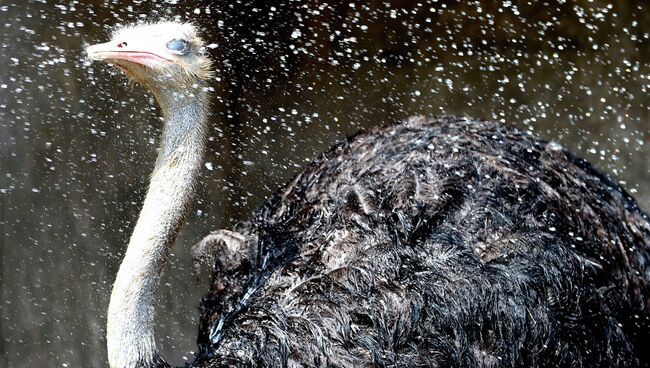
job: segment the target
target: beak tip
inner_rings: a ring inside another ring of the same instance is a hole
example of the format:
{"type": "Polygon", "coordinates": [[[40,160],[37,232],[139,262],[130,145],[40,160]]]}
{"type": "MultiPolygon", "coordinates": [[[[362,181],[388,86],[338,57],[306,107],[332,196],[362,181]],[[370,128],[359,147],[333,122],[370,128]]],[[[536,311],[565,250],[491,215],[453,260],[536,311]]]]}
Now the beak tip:
{"type": "Polygon", "coordinates": [[[94,49],[94,45],[88,45],[85,50],[87,58],[91,60],[96,60],[94,49]]]}
{"type": "Polygon", "coordinates": [[[91,45],[88,45],[85,50],[88,58],[89,59],[93,61],[100,61],[105,59],[102,55],[101,51],[102,51],[104,44],[95,44],[91,45]]]}

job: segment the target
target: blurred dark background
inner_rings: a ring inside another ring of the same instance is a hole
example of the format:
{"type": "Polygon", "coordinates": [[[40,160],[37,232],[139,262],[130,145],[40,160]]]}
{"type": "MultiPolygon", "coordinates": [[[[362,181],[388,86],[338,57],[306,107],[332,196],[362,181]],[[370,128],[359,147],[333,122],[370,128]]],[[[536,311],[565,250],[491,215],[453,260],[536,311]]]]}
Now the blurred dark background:
{"type": "Polygon", "coordinates": [[[212,229],[227,228],[244,219],[297,170],[337,140],[366,127],[384,124],[413,115],[458,114],[510,123],[562,144],[621,181],[647,211],[650,207],[650,3],[646,0],[453,1],[449,0],[336,1],[90,1],[0,0],[0,367],[106,367],[104,329],[110,288],[140,208],[153,164],[161,126],[159,112],[151,96],[108,67],[85,61],[84,43],[105,42],[113,25],[164,18],[194,20],[203,30],[218,68],[208,152],[192,214],[177,243],[163,282],[157,331],[164,357],[180,365],[195,348],[198,302],[207,285],[193,285],[189,247],[212,229]]]}

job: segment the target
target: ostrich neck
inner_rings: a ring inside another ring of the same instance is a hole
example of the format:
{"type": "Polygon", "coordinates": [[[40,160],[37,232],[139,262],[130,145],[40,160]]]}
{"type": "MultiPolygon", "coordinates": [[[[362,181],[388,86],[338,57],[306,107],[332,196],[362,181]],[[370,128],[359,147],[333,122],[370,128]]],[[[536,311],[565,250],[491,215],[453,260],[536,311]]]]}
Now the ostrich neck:
{"type": "Polygon", "coordinates": [[[154,311],[162,271],[190,203],[194,183],[201,166],[204,147],[207,96],[199,87],[197,94],[160,91],[154,94],[162,110],[165,123],[158,156],[143,206],[115,281],[108,310],[107,341],[110,367],[114,368],[151,367],[164,364],[157,352],[154,335],[155,317],[154,311]]]}

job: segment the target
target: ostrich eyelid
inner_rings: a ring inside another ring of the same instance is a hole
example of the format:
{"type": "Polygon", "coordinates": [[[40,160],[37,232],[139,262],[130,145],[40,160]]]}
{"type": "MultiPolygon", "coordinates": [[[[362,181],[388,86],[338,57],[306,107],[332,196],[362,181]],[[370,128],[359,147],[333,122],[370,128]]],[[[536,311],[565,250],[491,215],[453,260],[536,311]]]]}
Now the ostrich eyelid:
{"type": "Polygon", "coordinates": [[[182,39],[173,39],[168,42],[167,42],[166,46],[168,49],[177,53],[184,54],[188,48],[188,44],[186,40],[182,39]]]}

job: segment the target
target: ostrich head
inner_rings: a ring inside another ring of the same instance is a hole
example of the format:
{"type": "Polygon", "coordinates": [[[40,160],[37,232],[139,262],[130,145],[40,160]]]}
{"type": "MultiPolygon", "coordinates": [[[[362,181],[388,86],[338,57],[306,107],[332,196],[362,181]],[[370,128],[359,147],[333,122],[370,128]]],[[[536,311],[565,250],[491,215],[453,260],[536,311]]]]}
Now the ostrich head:
{"type": "Polygon", "coordinates": [[[212,65],[210,60],[204,53],[205,49],[203,40],[201,39],[195,26],[189,23],[169,22],[159,22],[126,26],[116,29],[113,33],[109,42],[93,45],[87,48],[88,56],[93,60],[101,60],[117,66],[130,78],[155,93],[162,90],[177,90],[194,85],[198,82],[210,78],[212,65]]]}

